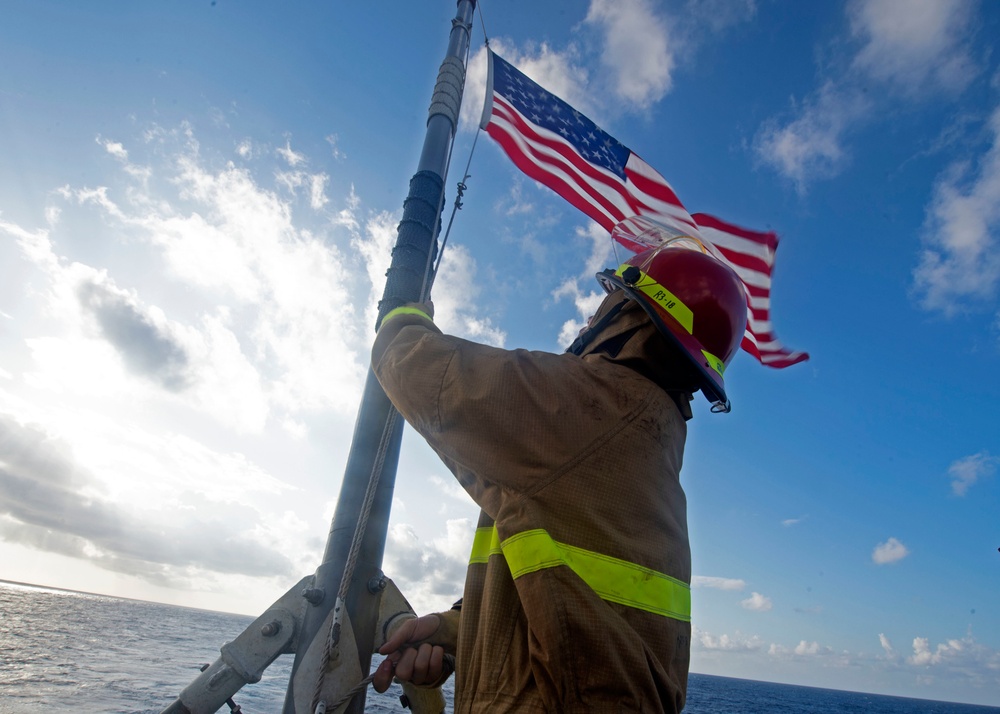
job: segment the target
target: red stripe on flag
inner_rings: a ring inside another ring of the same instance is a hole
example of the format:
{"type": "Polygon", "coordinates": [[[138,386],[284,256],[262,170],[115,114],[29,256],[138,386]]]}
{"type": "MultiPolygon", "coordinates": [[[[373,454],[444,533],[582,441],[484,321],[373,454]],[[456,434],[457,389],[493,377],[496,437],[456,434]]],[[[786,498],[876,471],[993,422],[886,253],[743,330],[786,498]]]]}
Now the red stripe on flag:
{"type": "Polygon", "coordinates": [[[567,183],[560,177],[554,174],[532,158],[529,154],[523,153],[513,140],[502,130],[492,124],[487,127],[488,134],[498,142],[514,163],[521,171],[531,178],[547,186],[609,231],[613,228],[617,221],[598,209],[594,202],[583,198],[567,183]]]}
{"type": "MultiPolygon", "coordinates": [[[[633,183],[641,190],[662,200],[685,210],[682,203],[675,193],[670,185],[657,173],[650,167],[651,172],[655,174],[658,180],[654,180],[637,172],[626,169],[626,174],[633,183]]],[[[633,156],[641,161],[641,158],[633,154],[633,156]]],[[[643,161],[644,166],[649,166],[644,161],[643,161]]]]}
{"type": "Polygon", "coordinates": [[[498,96],[494,101],[494,118],[499,117],[511,127],[500,125],[491,121],[487,128],[488,133],[501,144],[507,154],[522,171],[554,190],[610,230],[625,215],[621,209],[599,190],[604,187],[614,192],[627,204],[630,198],[620,181],[605,171],[598,169],[574,152],[571,147],[541,135],[512,108],[506,106],[498,96]],[[585,199],[612,218],[609,228],[607,215],[599,218],[581,205],[585,199]],[[570,185],[561,177],[552,172],[555,167],[574,178],[574,183],[570,185]],[[560,162],[553,156],[542,153],[545,148],[564,159],[560,162]],[[589,199],[579,196],[582,191],[589,199]],[[525,166],[532,167],[530,171],[525,166]]]}

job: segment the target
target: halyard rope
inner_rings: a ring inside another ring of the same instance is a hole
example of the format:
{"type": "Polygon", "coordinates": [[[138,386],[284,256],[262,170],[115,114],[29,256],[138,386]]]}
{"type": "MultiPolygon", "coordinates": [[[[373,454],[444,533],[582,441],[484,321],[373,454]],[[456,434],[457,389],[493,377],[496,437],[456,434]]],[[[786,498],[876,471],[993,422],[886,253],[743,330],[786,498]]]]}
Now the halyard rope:
{"type": "Polygon", "coordinates": [[[374,678],[374,673],[364,679],[336,702],[326,710],[329,712],[335,712],[339,707],[348,702],[355,696],[365,690],[374,678]]]}
{"type": "MultiPolygon", "coordinates": [[[[389,444],[399,420],[399,412],[390,405],[373,468],[366,488],[365,497],[354,534],[337,597],[335,614],[328,632],[312,702],[310,707],[314,712],[319,701],[326,673],[333,650],[338,645],[343,613],[346,609],[346,597],[353,579],[353,573],[382,471],[389,444]]],[[[342,699],[332,710],[365,689],[371,681],[372,674],[342,699]]]]}
{"type": "MultiPolygon", "coordinates": [[[[365,493],[365,497],[353,537],[337,597],[334,616],[328,633],[310,709],[314,712],[318,712],[325,677],[334,648],[338,647],[343,613],[346,609],[346,597],[352,583],[354,571],[389,446],[400,417],[394,406],[390,405],[375,460],[365,493]]],[[[477,128],[476,135],[471,146],[465,174],[458,186],[458,192],[450,219],[439,249],[436,263],[432,265],[432,252],[429,253],[419,302],[427,302],[440,265],[444,250],[456,213],[462,206],[462,198],[467,187],[465,182],[470,176],[468,172],[481,129],[477,128]]],[[[322,707],[327,712],[333,712],[365,690],[375,677],[372,672],[331,706],[322,707]]],[[[485,46],[489,46],[482,13],[477,4],[484,32],[485,46]]],[[[471,50],[471,41],[466,51],[465,66],[467,71],[471,50]]],[[[438,209],[439,216],[444,202],[443,190],[438,209]]]]}

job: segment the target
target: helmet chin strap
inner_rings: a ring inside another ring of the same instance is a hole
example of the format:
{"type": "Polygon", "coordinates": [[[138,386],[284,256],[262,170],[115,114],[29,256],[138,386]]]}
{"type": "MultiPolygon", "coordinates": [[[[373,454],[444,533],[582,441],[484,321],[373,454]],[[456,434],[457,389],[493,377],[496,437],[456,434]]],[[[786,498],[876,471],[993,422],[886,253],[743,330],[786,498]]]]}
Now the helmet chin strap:
{"type": "Polygon", "coordinates": [[[615,305],[595,324],[590,325],[581,332],[570,346],[566,350],[567,353],[574,354],[578,356],[582,354],[584,350],[595,338],[618,314],[630,300],[623,300],[615,305]]]}

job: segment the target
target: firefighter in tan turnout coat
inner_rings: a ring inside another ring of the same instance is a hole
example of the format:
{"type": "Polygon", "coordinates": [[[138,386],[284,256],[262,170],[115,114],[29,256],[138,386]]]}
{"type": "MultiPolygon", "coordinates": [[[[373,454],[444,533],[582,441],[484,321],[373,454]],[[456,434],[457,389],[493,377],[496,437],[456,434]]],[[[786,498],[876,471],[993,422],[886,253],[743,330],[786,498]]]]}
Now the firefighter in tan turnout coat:
{"type": "Polygon", "coordinates": [[[678,712],[684,707],[690,648],[690,563],[685,496],[679,481],[691,395],[700,388],[719,411],[729,411],[722,373],[737,349],[746,323],[746,302],[740,281],[728,267],[700,252],[670,244],[639,253],[618,269],[597,275],[609,294],[572,347],[564,354],[498,349],[442,334],[432,321],[429,305],[410,305],[390,312],[382,322],[372,352],[372,366],[387,395],[407,421],[426,439],[481,509],[462,600],[450,611],[409,620],[391,635],[381,652],[389,656],[376,673],[375,687],[384,692],[393,676],[420,684],[441,684],[455,659],[455,712],[678,712]]]}

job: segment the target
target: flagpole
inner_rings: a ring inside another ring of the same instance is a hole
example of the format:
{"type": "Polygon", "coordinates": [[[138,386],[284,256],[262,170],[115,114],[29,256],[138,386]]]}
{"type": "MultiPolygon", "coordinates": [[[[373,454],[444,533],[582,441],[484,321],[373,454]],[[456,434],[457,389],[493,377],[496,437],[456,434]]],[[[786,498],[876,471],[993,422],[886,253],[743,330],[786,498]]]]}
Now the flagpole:
{"type": "MultiPolygon", "coordinates": [[[[327,631],[321,627],[333,610],[351,552],[370,478],[380,463],[381,467],[364,535],[353,564],[353,576],[345,600],[346,610],[356,638],[358,655],[363,673],[370,670],[382,573],[381,569],[401,439],[400,419],[369,368],[337,506],[333,517],[322,562],[316,570],[308,598],[310,603],[297,638],[296,654],[286,694],[284,714],[303,714],[295,711],[294,677],[314,639],[327,637],[327,631]]],[[[378,313],[378,324],[387,312],[403,304],[425,300],[429,291],[429,268],[433,263],[448,167],[461,104],[475,0],[458,0],[446,55],[442,63],[432,99],[422,152],[409,188],[378,313]]],[[[357,714],[364,711],[364,694],[360,694],[347,706],[346,713],[357,714]]]]}

